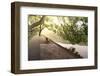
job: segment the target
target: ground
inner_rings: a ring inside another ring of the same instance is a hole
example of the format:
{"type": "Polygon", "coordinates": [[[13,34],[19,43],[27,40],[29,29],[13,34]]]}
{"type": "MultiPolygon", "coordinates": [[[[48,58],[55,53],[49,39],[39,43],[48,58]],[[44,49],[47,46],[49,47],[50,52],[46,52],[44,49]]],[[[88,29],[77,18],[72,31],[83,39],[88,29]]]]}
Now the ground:
{"type": "Polygon", "coordinates": [[[28,48],[29,46],[28,51],[28,59],[31,60],[37,60],[52,59],[68,59],[79,58],[81,58],[75,55],[76,54],[71,53],[71,51],[66,48],[61,47],[58,45],[54,43],[49,41],[50,42],[47,42],[45,37],[42,36],[38,37],[40,36],[34,36],[30,41],[29,39],[29,44],[28,48]]]}

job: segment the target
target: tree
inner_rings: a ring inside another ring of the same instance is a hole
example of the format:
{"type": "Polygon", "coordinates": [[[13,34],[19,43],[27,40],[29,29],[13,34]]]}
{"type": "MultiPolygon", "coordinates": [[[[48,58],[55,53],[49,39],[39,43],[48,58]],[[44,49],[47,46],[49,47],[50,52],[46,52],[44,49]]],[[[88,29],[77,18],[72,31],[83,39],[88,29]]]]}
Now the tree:
{"type": "Polygon", "coordinates": [[[33,16],[29,16],[29,23],[30,21],[29,26],[29,35],[30,33],[29,37],[37,34],[40,36],[41,36],[41,33],[44,28],[46,28],[51,31],[52,31],[58,35],[59,36],[63,38],[64,40],[69,41],[70,41],[70,43],[74,44],[84,42],[85,44],[87,43],[88,31],[88,19],[87,17],[83,17],[67,16],[45,16],[35,15],[31,15],[33,16]]]}
{"type": "MultiPolygon", "coordinates": [[[[28,28],[29,28],[29,33],[30,34],[29,37],[36,34],[39,31],[39,36],[41,35],[41,32],[43,29],[42,26],[44,22],[45,16],[32,16],[32,18],[28,20],[31,21],[30,25],[28,25],[28,28]],[[33,18],[33,19],[32,19],[33,18]]],[[[31,17],[30,15],[29,18],[31,17]]]]}
{"type": "Polygon", "coordinates": [[[62,37],[66,40],[68,40],[73,44],[82,42],[87,43],[88,29],[87,23],[88,21],[86,17],[68,17],[69,21],[69,23],[66,23],[65,18],[64,16],[63,19],[64,25],[62,25],[63,31],[63,33],[60,29],[62,37]]]}

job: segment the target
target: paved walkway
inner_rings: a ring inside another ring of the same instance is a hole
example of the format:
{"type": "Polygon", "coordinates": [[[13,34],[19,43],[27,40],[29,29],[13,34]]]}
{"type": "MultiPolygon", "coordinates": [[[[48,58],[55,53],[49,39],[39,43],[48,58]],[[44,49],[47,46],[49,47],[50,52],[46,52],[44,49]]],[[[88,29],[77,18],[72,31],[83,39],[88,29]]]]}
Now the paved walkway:
{"type": "Polygon", "coordinates": [[[70,52],[68,51],[70,50],[64,49],[61,47],[60,47],[57,45],[51,42],[47,44],[46,45],[46,41],[45,38],[41,36],[42,37],[36,36],[35,36],[29,41],[28,50],[28,59],[31,60],[39,60],[44,59],[42,60],[47,59],[68,59],[79,58],[77,57],[70,52]]]}

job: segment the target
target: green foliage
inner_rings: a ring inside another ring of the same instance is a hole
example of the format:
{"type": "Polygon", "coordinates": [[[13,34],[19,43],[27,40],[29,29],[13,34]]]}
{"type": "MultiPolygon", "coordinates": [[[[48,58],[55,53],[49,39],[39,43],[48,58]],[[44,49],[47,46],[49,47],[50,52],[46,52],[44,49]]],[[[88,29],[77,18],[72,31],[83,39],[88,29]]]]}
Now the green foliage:
{"type": "Polygon", "coordinates": [[[70,22],[71,23],[67,24],[62,25],[63,31],[63,33],[60,29],[61,34],[64,39],[68,40],[73,44],[84,42],[86,44],[87,44],[88,30],[87,22],[87,18],[83,17],[69,17],[69,20],[70,22]],[[81,24],[77,24],[77,23],[81,21],[81,24]]]}
{"type": "Polygon", "coordinates": [[[30,15],[28,18],[29,25],[28,23],[29,31],[28,30],[29,35],[29,39],[30,38],[35,35],[40,34],[41,34],[41,33],[44,28],[48,28],[47,29],[52,31],[57,34],[57,35],[61,37],[65,40],[70,41],[70,43],[74,44],[78,43],[76,44],[83,42],[85,44],[87,44],[88,38],[87,39],[88,35],[88,18],[86,17],[82,17],[68,16],[45,16],[44,20],[42,20],[42,23],[37,25],[36,27],[32,28],[29,27],[33,24],[34,26],[34,23],[39,22],[39,19],[40,21],[43,17],[44,16],[34,15],[30,15]]]}

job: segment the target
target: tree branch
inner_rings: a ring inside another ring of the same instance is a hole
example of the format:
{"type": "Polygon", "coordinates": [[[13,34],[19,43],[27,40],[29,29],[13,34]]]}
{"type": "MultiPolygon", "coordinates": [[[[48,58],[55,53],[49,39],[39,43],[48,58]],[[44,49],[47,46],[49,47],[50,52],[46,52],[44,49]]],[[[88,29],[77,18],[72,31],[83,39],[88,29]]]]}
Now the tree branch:
{"type": "Polygon", "coordinates": [[[42,24],[44,20],[45,16],[42,16],[42,17],[38,22],[34,23],[29,27],[32,28],[33,28],[37,26],[42,24]]]}

